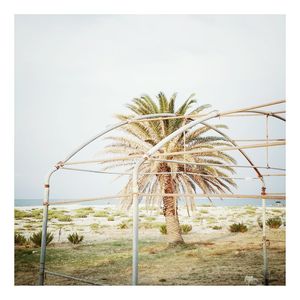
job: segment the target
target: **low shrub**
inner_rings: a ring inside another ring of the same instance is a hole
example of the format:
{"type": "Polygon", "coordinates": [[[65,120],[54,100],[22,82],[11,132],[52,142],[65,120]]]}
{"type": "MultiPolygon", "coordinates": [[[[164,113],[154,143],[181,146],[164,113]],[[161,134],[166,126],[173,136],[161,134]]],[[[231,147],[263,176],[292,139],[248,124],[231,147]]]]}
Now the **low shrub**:
{"type": "Polygon", "coordinates": [[[89,207],[82,207],[84,208],[79,208],[75,210],[75,212],[81,214],[81,213],[88,214],[93,213],[95,212],[93,208],[89,207]]]}
{"type": "Polygon", "coordinates": [[[96,231],[102,227],[98,224],[96,223],[94,223],[90,225],[90,228],[95,231],[96,231]]]}
{"type": "Polygon", "coordinates": [[[59,216],[57,219],[58,221],[65,222],[71,222],[72,221],[72,217],[68,215],[61,215],[63,216],[59,216]]]}
{"type": "Polygon", "coordinates": [[[26,244],[27,240],[24,235],[17,233],[15,235],[15,245],[22,245],[26,244]]]}
{"type": "Polygon", "coordinates": [[[21,210],[15,209],[14,213],[15,219],[21,219],[29,217],[30,217],[33,215],[29,212],[28,212],[21,210]]]}
{"type": "Polygon", "coordinates": [[[240,232],[244,233],[244,232],[248,231],[248,227],[245,224],[241,223],[235,223],[231,225],[230,224],[229,231],[232,232],[240,232]]]}
{"type": "Polygon", "coordinates": [[[217,225],[210,227],[214,230],[221,230],[222,228],[222,226],[218,226],[217,225]]]}
{"type": "MultiPolygon", "coordinates": [[[[282,221],[280,217],[271,217],[273,218],[269,218],[266,222],[266,225],[270,228],[277,229],[282,225],[282,221]]],[[[261,217],[257,219],[257,222],[259,226],[262,229],[263,228],[262,219],[261,217]]]]}
{"type": "Polygon", "coordinates": [[[269,218],[266,223],[269,228],[277,229],[282,225],[282,221],[280,217],[272,217],[274,218],[269,218]]]}
{"type": "Polygon", "coordinates": [[[197,217],[196,217],[192,220],[195,222],[201,222],[205,219],[204,218],[199,216],[197,217]]]}
{"type": "Polygon", "coordinates": [[[72,244],[79,244],[84,238],[84,237],[82,234],[80,237],[76,231],[75,233],[69,234],[67,238],[72,244]]]}
{"type": "Polygon", "coordinates": [[[129,227],[127,223],[123,222],[119,224],[118,223],[118,228],[121,229],[128,229],[129,227]]]}
{"type": "MultiPolygon", "coordinates": [[[[41,245],[42,235],[42,231],[38,231],[40,232],[34,233],[30,236],[30,239],[34,244],[35,245],[40,247],[41,245]]],[[[46,245],[50,244],[54,237],[52,233],[48,232],[47,231],[46,240],[46,245]]]]}
{"type": "Polygon", "coordinates": [[[53,219],[57,219],[62,218],[66,215],[63,213],[67,211],[61,210],[53,210],[53,208],[49,210],[48,215],[49,220],[53,219]]]}
{"type": "Polygon", "coordinates": [[[182,234],[186,234],[192,230],[192,225],[186,224],[184,224],[180,226],[181,232],[182,234]]]}
{"type": "Polygon", "coordinates": [[[109,216],[107,219],[107,221],[114,221],[114,217],[113,216],[109,216]]]}
{"type": "Polygon", "coordinates": [[[110,214],[106,211],[99,211],[95,212],[93,216],[96,217],[108,217],[109,215],[110,214]]]}
{"type": "Polygon", "coordinates": [[[200,212],[200,213],[205,214],[209,213],[207,212],[209,211],[205,209],[201,209],[200,212]]]}
{"type": "Polygon", "coordinates": [[[149,221],[153,221],[157,219],[154,217],[149,216],[151,217],[146,217],[145,220],[149,221]]]}
{"type": "Polygon", "coordinates": [[[159,229],[162,235],[163,233],[164,235],[167,234],[167,228],[165,224],[161,225],[160,225],[159,229]]]}
{"type": "Polygon", "coordinates": [[[87,218],[88,214],[89,213],[83,212],[79,212],[81,213],[75,213],[77,214],[73,217],[78,218],[87,218]]]}

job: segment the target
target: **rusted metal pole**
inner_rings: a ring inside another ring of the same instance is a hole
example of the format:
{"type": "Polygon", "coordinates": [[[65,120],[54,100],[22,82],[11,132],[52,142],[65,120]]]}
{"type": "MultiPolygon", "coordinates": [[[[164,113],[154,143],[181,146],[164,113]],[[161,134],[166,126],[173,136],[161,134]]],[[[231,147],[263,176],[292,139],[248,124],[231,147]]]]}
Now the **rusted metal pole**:
{"type": "Polygon", "coordinates": [[[55,170],[51,170],[49,174],[47,175],[46,180],[44,185],[44,189],[43,210],[42,232],[41,245],[40,260],[39,275],[39,285],[44,285],[45,273],[45,266],[46,252],[47,236],[47,232],[48,212],[49,201],[50,183],[50,179],[52,174],[56,171],[57,171],[57,168],[53,169],[55,170]]]}
{"type": "Polygon", "coordinates": [[[266,200],[263,196],[267,195],[266,194],[266,187],[264,186],[263,185],[261,193],[262,197],[262,227],[263,235],[262,233],[263,252],[263,269],[264,285],[269,285],[269,280],[268,261],[267,245],[266,232],[266,200]]]}

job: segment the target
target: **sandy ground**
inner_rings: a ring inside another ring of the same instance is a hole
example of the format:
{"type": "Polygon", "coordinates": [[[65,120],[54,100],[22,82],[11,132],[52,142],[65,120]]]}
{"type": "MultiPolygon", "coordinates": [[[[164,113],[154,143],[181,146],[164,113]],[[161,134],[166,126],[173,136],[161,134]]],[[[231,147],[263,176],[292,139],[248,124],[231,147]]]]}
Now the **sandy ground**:
{"type": "MultiPolygon", "coordinates": [[[[125,239],[131,238],[132,228],[132,211],[121,211],[113,205],[101,206],[88,206],[91,211],[84,213],[85,217],[78,217],[78,213],[88,207],[76,204],[72,206],[52,206],[51,209],[71,217],[72,221],[66,222],[60,221],[55,218],[51,218],[48,222],[48,229],[54,236],[53,242],[58,243],[67,242],[67,237],[70,233],[77,232],[84,236],[84,243],[125,239]],[[119,228],[121,223],[126,223],[128,228],[123,229],[119,228]],[[96,215],[100,213],[104,213],[104,218],[96,215]]],[[[223,234],[228,234],[228,228],[233,223],[243,223],[248,226],[249,231],[261,231],[256,220],[261,217],[262,211],[260,207],[247,206],[239,207],[206,207],[199,207],[188,216],[187,210],[183,207],[179,207],[180,224],[192,224],[192,231],[184,237],[189,240],[197,239],[200,235],[204,238],[213,238],[223,234]],[[218,225],[218,229],[213,227],[218,225]]],[[[140,206],[140,238],[159,239],[165,240],[164,236],[160,234],[159,229],[160,225],[164,223],[164,217],[158,209],[152,210],[147,210],[144,206],[140,206]]],[[[15,231],[22,234],[27,237],[41,229],[41,214],[38,218],[34,217],[28,217],[20,218],[15,220],[15,231]]],[[[285,207],[267,207],[267,218],[278,216],[285,220],[285,207]]],[[[30,212],[42,209],[39,207],[17,207],[18,211],[30,212]]],[[[283,224],[278,230],[285,230],[283,224]]]]}
{"type": "MultiPolygon", "coordinates": [[[[262,214],[261,208],[248,206],[240,207],[199,207],[189,216],[182,206],[179,211],[180,220],[181,224],[192,224],[192,230],[187,234],[183,235],[186,244],[183,248],[169,249],[166,240],[166,236],[161,234],[159,228],[164,222],[164,218],[159,209],[147,211],[143,205],[140,209],[139,235],[140,257],[139,265],[140,279],[140,284],[145,285],[245,285],[245,276],[253,276],[258,280],[258,284],[262,284],[263,280],[262,238],[262,231],[258,225],[257,220],[262,214]],[[247,233],[233,233],[229,231],[229,226],[233,223],[243,222],[248,228],[247,233]]],[[[131,276],[132,244],[132,211],[123,212],[112,206],[93,206],[86,207],[80,205],[64,207],[59,206],[49,209],[49,232],[53,233],[54,239],[47,249],[47,268],[53,271],[87,279],[101,285],[129,285],[131,276]],[[79,245],[73,245],[68,241],[67,236],[74,232],[84,236],[83,242],[79,245]],[[120,228],[120,224],[126,224],[125,229],[120,228]],[[61,221],[67,217],[69,221],[61,221]]],[[[268,207],[267,212],[267,218],[279,216],[284,222],[278,229],[271,229],[267,227],[267,237],[270,242],[268,249],[270,284],[275,285],[285,285],[285,211],[284,207],[268,207]]],[[[39,249],[30,244],[15,247],[15,285],[36,285],[38,279],[39,257],[39,249]]],[[[15,231],[29,238],[32,233],[40,231],[42,224],[41,207],[18,207],[15,212],[15,231]]],[[[46,285],[77,285],[81,282],[59,277],[47,276],[46,285]]]]}

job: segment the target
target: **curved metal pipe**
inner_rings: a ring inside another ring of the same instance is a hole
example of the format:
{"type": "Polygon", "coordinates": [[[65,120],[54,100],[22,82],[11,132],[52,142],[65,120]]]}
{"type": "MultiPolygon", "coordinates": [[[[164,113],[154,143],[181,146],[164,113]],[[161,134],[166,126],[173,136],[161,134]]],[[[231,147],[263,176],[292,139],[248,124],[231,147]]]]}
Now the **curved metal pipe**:
{"type": "Polygon", "coordinates": [[[242,112],[239,113],[244,113],[248,112],[262,114],[264,115],[273,117],[285,122],[286,120],[286,119],[271,112],[261,111],[253,110],[250,110],[242,112]]]}
{"type": "Polygon", "coordinates": [[[100,137],[113,130],[128,124],[135,120],[151,119],[152,118],[159,117],[163,117],[176,116],[176,114],[170,113],[162,113],[160,114],[152,114],[135,117],[126,121],[125,121],[112,125],[98,134],[91,138],[86,142],[82,144],[72,152],[62,161],[58,163],[58,166],[63,164],[68,161],[81,150],[94,141],[100,137]]]}
{"type": "MultiPolygon", "coordinates": [[[[132,284],[137,286],[138,280],[138,182],[137,184],[138,176],[138,172],[141,165],[150,157],[155,153],[168,142],[178,135],[191,128],[199,124],[205,124],[205,121],[224,115],[228,115],[232,113],[250,112],[251,111],[255,113],[266,114],[270,115],[270,113],[267,113],[259,111],[253,111],[253,109],[265,106],[266,105],[260,105],[262,106],[251,107],[244,109],[233,111],[223,112],[225,113],[212,112],[206,116],[197,120],[195,120],[183,126],[166,137],[157,144],[150,149],[142,158],[138,159],[135,166],[133,170],[132,184],[133,198],[133,232],[134,236],[133,243],[133,265],[132,284]]],[[[262,191],[266,190],[264,179],[262,175],[257,168],[255,168],[250,158],[242,151],[242,155],[246,158],[257,174],[261,181],[262,185],[262,191]]],[[[226,138],[236,146],[234,141],[221,132],[218,132],[226,138]]],[[[265,202],[263,199],[263,219],[265,216],[265,202]]],[[[275,115],[270,116],[286,121],[280,117],[275,115]]],[[[279,101],[275,104],[283,103],[285,101],[279,101]]]]}
{"type": "MultiPolygon", "coordinates": [[[[236,146],[238,146],[230,137],[218,129],[216,127],[205,122],[202,122],[200,123],[210,128],[221,135],[222,136],[233,145],[236,146]]],[[[253,168],[258,176],[260,180],[263,180],[263,176],[258,169],[259,168],[256,168],[254,164],[244,151],[242,149],[238,149],[238,150],[245,158],[253,168]]]]}
{"type": "Polygon", "coordinates": [[[86,142],[82,144],[67,156],[64,160],[57,163],[54,169],[53,169],[47,174],[44,185],[44,196],[43,203],[44,207],[43,212],[42,238],[41,243],[40,266],[39,271],[39,285],[44,285],[45,275],[45,269],[46,247],[47,226],[48,216],[49,197],[50,187],[50,181],[52,174],[58,170],[63,167],[64,163],[68,161],[81,150],[94,141],[100,137],[113,130],[128,124],[134,120],[140,120],[148,118],[161,117],[176,116],[176,114],[166,113],[160,114],[153,114],[141,116],[136,117],[132,119],[115,124],[104,130],[95,136],[91,138],[86,142]]]}

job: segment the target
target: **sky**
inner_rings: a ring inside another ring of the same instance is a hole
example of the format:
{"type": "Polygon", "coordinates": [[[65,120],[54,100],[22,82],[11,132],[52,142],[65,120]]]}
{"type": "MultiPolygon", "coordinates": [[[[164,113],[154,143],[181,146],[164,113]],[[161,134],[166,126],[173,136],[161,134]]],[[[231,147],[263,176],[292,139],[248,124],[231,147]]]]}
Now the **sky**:
{"type": "MultiPolygon", "coordinates": [[[[199,104],[211,104],[213,109],[223,111],[285,99],[285,17],[280,15],[16,15],[15,20],[15,198],[22,199],[42,198],[45,176],[55,163],[63,159],[79,145],[111,124],[117,123],[114,114],[127,112],[125,105],[135,98],[147,93],[154,98],[161,90],[169,96],[177,91],[177,105],[181,104],[190,94],[195,93],[199,104]]],[[[118,193],[126,179],[117,182],[109,175],[84,174],[62,171],[54,174],[51,183],[51,197],[56,198],[70,198],[89,197],[118,193]]],[[[227,124],[229,128],[226,133],[236,139],[265,138],[265,117],[224,118],[212,122],[227,124]]],[[[281,147],[269,149],[269,165],[285,168],[285,150],[281,147]]],[[[276,120],[269,120],[269,138],[285,138],[285,130],[283,122],[276,120]]],[[[256,194],[260,192],[260,185],[256,180],[239,182],[237,193],[256,194]]],[[[92,159],[105,143],[99,140],[73,159],[92,159]]],[[[285,192],[284,177],[266,179],[268,192],[285,192]]],[[[266,151],[261,149],[246,151],[256,164],[266,165],[266,151]]],[[[238,171],[237,176],[253,177],[255,173],[250,169],[238,171]]],[[[245,160],[235,152],[238,162],[245,165],[245,160]]],[[[284,105],[278,105],[272,110],[284,110],[284,105]]]]}

